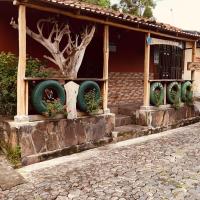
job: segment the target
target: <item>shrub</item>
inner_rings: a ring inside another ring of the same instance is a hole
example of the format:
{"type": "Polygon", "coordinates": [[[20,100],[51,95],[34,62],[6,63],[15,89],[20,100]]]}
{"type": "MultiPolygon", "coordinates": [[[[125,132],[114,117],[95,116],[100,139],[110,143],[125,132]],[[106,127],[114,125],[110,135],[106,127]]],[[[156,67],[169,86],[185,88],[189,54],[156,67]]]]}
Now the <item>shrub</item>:
{"type": "MultiPolygon", "coordinates": [[[[14,54],[10,53],[0,52],[0,115],[15,115],[16,113],[17,89],[17,73],[18,59],[14,54]]],[[[33,57],[28,57],[27,59],[27,63],[26,76],[37,77],[47,77],[49,74],[46,72],[41,71],[40,69],[43,65],[43,64],[40,60],[32,58],[33,57]]]]}
{"type": "Polygon", "coordinates": [[[84,97],[87,107],[87,112],[90,114],[95,114],[99,111],[101,100],[102,102],[101,98],[97,99],[95,89],[93,89],[89,91],[84,95],[84,97]]]}
{"type": "Polygon", "coordinates": [[[20,146],[11,147],[11,146],[2,141],[0,141],[0,151],[4,152],[3,153],[15,169],[16,168],[20,166],[21,166],[21,150],[20,146]]]}

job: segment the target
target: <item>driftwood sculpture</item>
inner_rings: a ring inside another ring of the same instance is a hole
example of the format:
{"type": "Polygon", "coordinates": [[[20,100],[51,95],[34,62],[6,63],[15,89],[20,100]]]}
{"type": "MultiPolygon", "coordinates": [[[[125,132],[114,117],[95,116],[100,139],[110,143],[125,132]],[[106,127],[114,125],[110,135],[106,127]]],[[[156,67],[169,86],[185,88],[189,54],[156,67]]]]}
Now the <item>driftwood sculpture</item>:
{"type": "MultiPolygon", "coordinates": [[[[91,41],[93,37],[95,30],[94,24],[92,27],[86,26],[84,31],[80,34],[75,34],[73,37],[68,24],[59,24],[58,21],[52,18],[46,19],[40,19],[37,23],[37,27],[38,33],[33,32],[28,26],[26,29],[26,33],[32,38],[44,46],[50,53],[52,57],[44,55],[44,57],[52,62],[57,65],[60,69],[63,75],[72,78],[77,78],[77,74],[81,65],[86,49],[88,45],[91,41]],[[48,36],[45,35],[47,34],[44,30],[45,25],[49,24],[52,28],[48,36]]],[[[10,24],[11,24],[13,28],[18,29],[18,24],[12,19],[10,24]]]]}

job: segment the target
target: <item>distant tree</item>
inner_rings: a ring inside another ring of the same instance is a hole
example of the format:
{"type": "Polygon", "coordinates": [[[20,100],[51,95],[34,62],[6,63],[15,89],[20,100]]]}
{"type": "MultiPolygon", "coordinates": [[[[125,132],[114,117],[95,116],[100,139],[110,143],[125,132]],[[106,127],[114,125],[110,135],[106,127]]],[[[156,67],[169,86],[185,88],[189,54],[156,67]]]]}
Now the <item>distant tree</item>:
{"type": "Polygon", "coordinates": [[[112,5],[112,8],[115,10],[121,10],[123,12],[131,14],[138,16],[141,16],[149,18],[153,17],[153,14],[152,9],[156,6],[155,1],[157,0],[120,0],[120,2],[121,3],[112,5]],[[142,12],[143,9],[143,14],[142,12]]]}
{"type": "Polygon", "coordinates": [[[110,0],[81,0],[82,2],[86,2],[92,4],[98,5],[103,7],[108,8],[110,7],[110,0]]]}

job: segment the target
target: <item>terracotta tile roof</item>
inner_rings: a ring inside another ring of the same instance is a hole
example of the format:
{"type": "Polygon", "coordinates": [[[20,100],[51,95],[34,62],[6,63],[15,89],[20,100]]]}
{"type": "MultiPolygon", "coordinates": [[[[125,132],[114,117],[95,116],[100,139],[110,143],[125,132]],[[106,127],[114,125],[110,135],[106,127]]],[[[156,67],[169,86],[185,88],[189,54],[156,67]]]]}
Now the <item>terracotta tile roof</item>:
{"type": "Polygon", "coordinates": [[[184,35],[188,37],[200,37],[200,35],[196,33],[192,32],[185,31],[179,28],[172,26],[168,24],[157,22],[155,20],[151,20],[146,18],[139,17],[117,11],[115,11],[112,9],[103,8],[99,6],[90,4],[76,0],[39,0],[37,1],[49,3],[56,6],[62,6],[68,8],[78,9],[87,12],[95,14],[99,16],[107,16],[110,18],[118,20],[122,22],[130,22],[143,25],[149,29],[155,29],[158,31],[174,32],[177,33],[184,35]]]}

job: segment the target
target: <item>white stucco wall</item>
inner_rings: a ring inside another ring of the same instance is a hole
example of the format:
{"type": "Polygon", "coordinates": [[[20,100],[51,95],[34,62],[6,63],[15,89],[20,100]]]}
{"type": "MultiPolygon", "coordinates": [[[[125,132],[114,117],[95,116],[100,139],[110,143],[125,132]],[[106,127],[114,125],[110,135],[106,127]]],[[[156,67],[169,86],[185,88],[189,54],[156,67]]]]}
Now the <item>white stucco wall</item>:
{"type": "MultiPolygon", "coordinates": [[[[188,71],[187,68],[187,62],[191,62],[192,60],[192,43],[188,42],[186,44],[185,56],[184,69],[183,77],[181,77],[185,80],[191,80],[191,71],[188,71]]],[[[193,91],[194,89],[194,95],[200,97],[200,72],[195,72],[195,77],[194,86],[193,91]]],[[[196,53],[196,61],[199,62],[200,62],[200,48],[197,48],[196,53]]]]}

